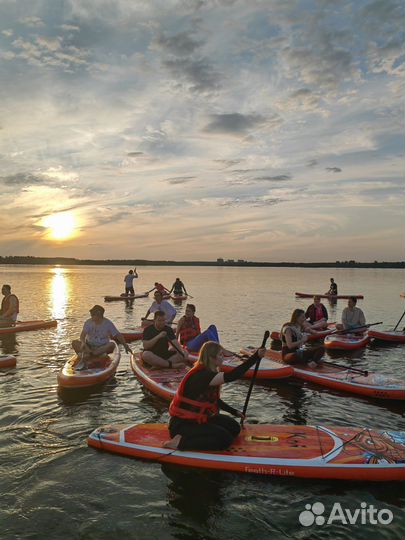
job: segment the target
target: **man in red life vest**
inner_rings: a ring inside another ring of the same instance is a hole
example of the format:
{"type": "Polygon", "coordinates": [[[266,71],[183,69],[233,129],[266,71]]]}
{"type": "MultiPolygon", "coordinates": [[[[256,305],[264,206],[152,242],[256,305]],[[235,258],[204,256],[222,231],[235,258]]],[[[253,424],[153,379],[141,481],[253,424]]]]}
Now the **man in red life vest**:
{"type": "Polygon", "coordinates": [[[11,286],[6,284],[2,285],[2,293],[4,297],[1,304],[0,313],[0,325],[7,325],[12,324],[16,322],[19,311],[19,301],[16,295],[11,293],[11,286]]]}

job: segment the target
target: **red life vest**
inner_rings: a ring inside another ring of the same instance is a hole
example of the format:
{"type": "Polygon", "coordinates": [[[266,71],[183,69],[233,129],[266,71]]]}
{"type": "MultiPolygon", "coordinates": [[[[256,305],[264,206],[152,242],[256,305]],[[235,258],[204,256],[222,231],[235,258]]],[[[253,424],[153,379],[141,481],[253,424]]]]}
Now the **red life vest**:
{"type": "Polygon", "coordinates": [[[193,316],[190,320],[185,318],[179,334],[180,342],[183,344],[185,344],[192,339],[197,336],[201,334],[201,330],[199,320],[197,317],[193,316]]]}
{"type": "Polygon", "coordinates": [[[161,284],[158,283],[156,286],[156,289],[157,291],[162,293],[163,295],[165,292],[165,287],[161,284]]]}
{"type": "Polygon", "coordinates": [[[201,364],[197,364],[188,372],[182,380],[174,397],[169,407],[169,412],[171,416],[175,416],[183,419],[192,420],[200,424],[206,423],[209,417],[218,414],[219,411],[218,402],[220,395],[220,391],[219,386],[215,386],[209,387],[204,393],[199,396],[197,400],[193,400],[185,397],[184,392],[185,385],[189,378],[198,372],[208,368],[201,364]],[[191,410],[183,407],[183,403],[192,406],[191,410]]]}
{"type": "Polygon", "coordinates": [[[1,305],[1,312],[3,315],[10,309],[11,305],[11,297],[14,297],[16,301],[16,309],[12,316],[14,313],[18,314],[19,312],[19,301],[17,296],[13,294],[11,294],[3,298],[1,305]]]}

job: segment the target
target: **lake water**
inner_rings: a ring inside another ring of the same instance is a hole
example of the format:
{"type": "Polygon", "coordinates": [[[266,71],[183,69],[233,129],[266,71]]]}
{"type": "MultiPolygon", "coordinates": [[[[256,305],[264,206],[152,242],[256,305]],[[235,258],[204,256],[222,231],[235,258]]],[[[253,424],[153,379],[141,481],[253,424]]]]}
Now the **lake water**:
{"type": "MultiPolygon", "coordinates": [[[[403,538],[405,533],[404,491],[401,483],[378,484],[321,481],[188,470],[128,459],[87,448],[86,437],[96,427],[110,423],[163,422],[168,420],[167,405],[142,389],[130,369],[128,356],[124,352],[115,378],[95,391],[74,392],[67,396],[57,392],[56,375],[71,354],[70,341],[79,335],[91,305],[103,302],[103,296],[122,293],[126,267],[66,267],[0,266],[0,282],[11,284],[21,303],[20,320],[55,317],[59,323],[55,329],[17,334],[0,338],[0,353],[13,353],[19,358],[16,369],[0,370],[0,537],[6,539],[127,539],[234,540],[252,538],[392,539],[403,538]],[[308,503],[322,502],[328,510],[336,502],[353,511],[363,502],[393,511],[394,519],[390,526],[334,524],[304,528],[298,523],[298,516],[308,503]]],[[[178,275],[193,296],[202,325],[216,323],[223,344],[234,351],[247,344],[258,345],[266,329],[278,329],[296,307],[306,307],[310,301],[294,299],[294,291],[323,292],[328,289],[329,277],[334,276],[341,293],[365,294],[365,301],[358,301],[369,322],[383,321],[386,328],[394,327],[405,307],[398,294],[404,290],[403,271],[397,270],[361,269],[240,268],[206,267],[149,267],[139,267],[139,279],[135,282],[137,293],[150,289],[157,280],[169,287],[178,275]]],[[[250,421],[265,423],[326,424],[405,430],[403,405],[357,397],[293,381],[255,385],[248,411],[250,421]]],[[[403,346],[371,346],[362,351],[339,358],[340,362],[351,361],[362,367],[397,376],[403,376],[403,346]]],[[[138,326],[150,303],[150,299],[139,299],[130,308],[123,302],[105,304],[107,316],[122,330],[138,326]]],[[[223,389],[224,400],[242,409],[248,386],[247,382],[236,382],[223,389]]],[[[346,301],[339,301],[334,307],[325,302],[332,320],[339,320],[346,301]]]]}

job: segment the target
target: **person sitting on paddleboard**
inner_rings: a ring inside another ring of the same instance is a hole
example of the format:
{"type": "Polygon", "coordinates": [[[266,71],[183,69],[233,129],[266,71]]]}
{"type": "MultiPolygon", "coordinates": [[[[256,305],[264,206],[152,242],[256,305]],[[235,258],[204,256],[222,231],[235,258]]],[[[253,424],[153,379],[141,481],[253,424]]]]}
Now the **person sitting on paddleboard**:
{"type": "Polygon", "coordinates": [[[135,294],[133,283],[134,279],[138,278],[138,274],[137,273],[136,268],[133,270],[129,270],[128,274],[124,277],[125,287],[125,294],[126,296],[130,295],[134,296],[135,294]]]}
{"type": "Polygon", "coordinates": [[[305,318],[310,321],[311,329],[322,329],[327,327],[328,313],[326,307],[321,303],[320,296],[315,295],[313,300],[313,304],[308,307],[305,313],[305,318]]]}
{"type": "Polygon", "coordinates": [[[164,311],[166,319],[166,324],[170,324],[176,316],[177,312],[173,305],[168,302],[167,300],[163,300],[163,296],[161,292],[156,291],[154,295],[155,299],[151,306],[148,310],[144,318],[147,319],[149,314],[158,311],[164,311]]]}
{"type": "Polygon", "coordinates": [[[188,294],[184,285],[180,278],[176,278],[175,282],[174,282],[170,291],[168,292],[172,293],[173,291],[173,295],[176,296],[182,296],[183,294],[183,288],[184,290],[184,295],[188,296],[188,294]]]}
{"type": "Polygon", "coordinates": [[[167,294],[168,296],[170,293],[170,292],[163,284],[156,282],[155,282],[154,286],[151,290],[147,291],[149,295],[149,293],[155,290],[163,295],[167,294]]]}
{"type": "Polygon", "coordinates": [[[222,346],[215,342],[207,342],[202,347],[198,359],[191,370],[183,378],[169,408],[170,415],[169,430],[171,439],[163,444],[164,447],[182,450],[219,450],[226,449],[240,432],[240,424],[228,416],[219,413],[220,409],[240,418],[244,417],[242,413],[227,404],[220,399],[220,386],[241,378],[257,361],[259,357],[263,358],[265,352],[264,348],[257,351],[247,360],[227,373],[219,372],[224,359],[222,346]]]}
{"type": "Polygon", "coordinates": [[[299,309],[295,309],[291,317],[291,321],[283,325],[280,333],[282,345],[282,358],[283,362],[291,364],[298,363],[306,363],[313,368],[320,362],[324,352],[324,347],[322,346],[309,347],[304,349],[304,346],[307,341],[307,336],[303,334],[303,329],[305,321],[305,314],[303,310],[299,309]]]}
{"type": "Polygon", "coordinates": [[[1,291],[4,297],[1,302],[0,315],[0,325],[7,325],[12,324],[16,322],[19,311],[19,300],[16,295],[11,293],[11,286],[7,284],[4,284],[1,291]]]}
{"type": "Polygon", "coordinates": [[[214,341],[219,343],[219,338],[217,329],[215,325],[210,325],[203,333],[201,331],[199,318],[195,316],[196,308],[194,304],[186,304],[185,315],[180,318],[177,325],[176,336],[182,345],[186,346],[188,351],[193,352],[198,352],[204,343],[208,341],[214,341]]]}
{"type": "Polygon", "coordinates": [[[115,345],[111,340],[113,339],[123,345],[127,353],[131,351],[124,338],[110,320],[104,317],[104,308],[99,305],[95,305],[90,310],[91,318],[85,321],[79,340],[72,341],[72,348],[81,358],[79,362],[75,367],[76,370],[86,369],[88,360],[92,357],[107,355],[114,351],[115,345]]]}
{"type": "Polygon", "coordinates": [[[142,338],[144,350],[142,354],[142,360],[150,366],[176,368],[184,366],[188,359],[188,353],[185,351],[177,340],[172,328],[166,324],[165,315],[163,311],[158,310],[154,314],[154,320],[153,324],[144,329],[142,338]],[[168,348],[171,343],[174,348],[168,348]]]}
{"type": "Polygon", "coordinates": [[[334,280],[334,278],[330,278],[330,286],[329,290],[324,294],[328,295],[332,295],[330,296],[338,295],[338,290],[337,285],[334,280]]]}
{"type": "Polygon", "coordinates": [[[355,328],[361,331],[361,327],[366,325],[366,321],[365,316],[362,310],[356,306],[358,300],[354,297],[350,297],[348,300],[348,306],[343,310],[342,315],[342,324],[337,325],[337,329],[342,330],[349,330],[355,328]]]}

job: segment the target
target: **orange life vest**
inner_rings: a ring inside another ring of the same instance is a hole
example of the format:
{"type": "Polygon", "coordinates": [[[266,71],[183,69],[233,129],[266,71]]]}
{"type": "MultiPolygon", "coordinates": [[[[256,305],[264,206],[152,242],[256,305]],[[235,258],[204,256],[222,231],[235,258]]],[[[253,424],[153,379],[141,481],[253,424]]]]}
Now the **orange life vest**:
{"type": "Polygon", "coordinates": [[[182,344],[185,344],[192,339],[197,336],[201,334],[201,330],[199,320],[197,317],[193,316],[190,320],[185,318],[179,334],[179,337],[182,344]]]}
{"type": "Polygon", "coordinates": [[[18,314],[19,312],[19,301],[17,296],[13,294],[4,297],[1,304],[1,312],[3,315],[10,309],[11,305],[11,297],[14,297],[16,300],[16,309],[14,313],[18,314]]]}
{"type": "Polygon", "coordinates": [[[218,402],[220,395],[219,386],[208,387],[208,389],[195,400],[184,397],[184,391],[185,385],[189,378],[198,372],[208,368],[203,365],[197,363],[185,376],[182,380],[174,397],[169,407],[169,412],[171,416],[175,416],[183,419],[192,420],[200,424],[206,423],[209,417],[218,414],[219,411],[218,402]],[[183,404],[191,406],[191,408],[184,408],[183,404]]]}

